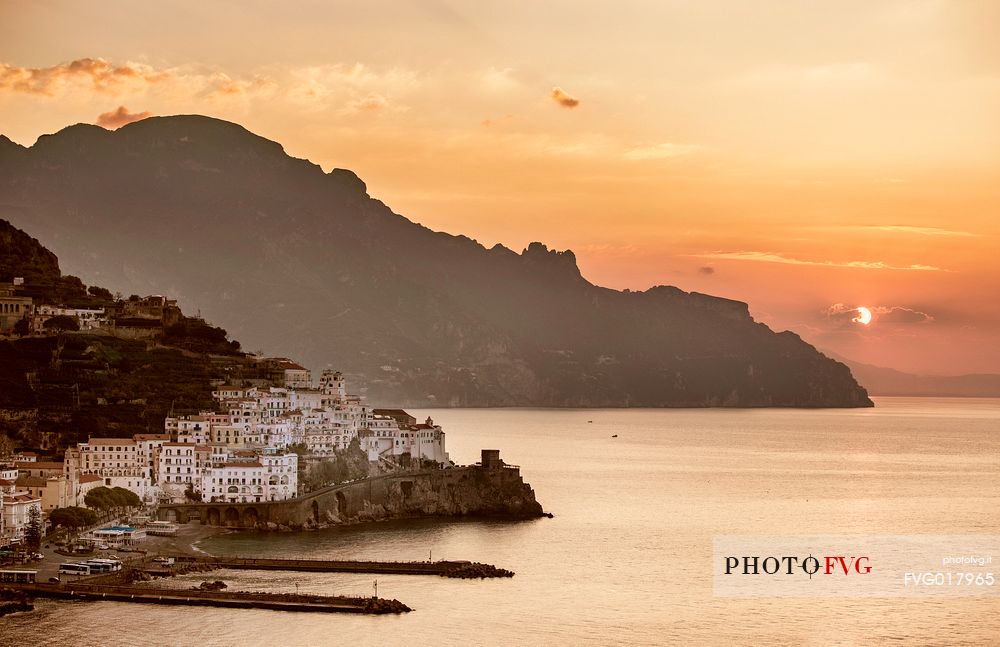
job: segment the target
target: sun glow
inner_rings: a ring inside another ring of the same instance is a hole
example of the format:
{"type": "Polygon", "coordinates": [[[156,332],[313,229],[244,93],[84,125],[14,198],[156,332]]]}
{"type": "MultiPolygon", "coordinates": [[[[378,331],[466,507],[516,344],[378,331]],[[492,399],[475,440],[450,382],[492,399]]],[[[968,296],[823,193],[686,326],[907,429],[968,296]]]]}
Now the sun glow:
{"type": "Polygon", "coordinates": [[[858,315],[850,320],[855,323],[859,323],[863,325],[869,325],[872,320],[872,314],[871,310],[865,307],[861,306],[856,308],[858,315]]]}

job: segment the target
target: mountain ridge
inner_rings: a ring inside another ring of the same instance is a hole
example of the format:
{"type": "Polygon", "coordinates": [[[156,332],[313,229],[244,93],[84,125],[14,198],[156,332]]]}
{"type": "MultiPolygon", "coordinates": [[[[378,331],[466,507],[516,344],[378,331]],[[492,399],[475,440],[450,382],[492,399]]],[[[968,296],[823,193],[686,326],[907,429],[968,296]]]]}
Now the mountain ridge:
{"type": "Polygon", "coordinates": [[[825,350],[825,354],[848,366],[856,377],[872,395],[900,397],[1000,397],[1000,374],[992,373],[974,373],[954,375],[941,375],[910,373],[896,369],[856,361],[825,350]]]}
{"type": "Polygon", "coordinates": [[[519,254],[498,244],[489,249],[469,237],[433,231],[398,214],[370,195],[364,182],[348,169],[323,170],[316,164],[288,156],[281,146],[232,123],[199,116],[145,118],[114,131],[74,126],[40,138],[33,147],[0,154],[0,215],[47,241],[74,272],[125,292],[170,294],[223,325],[248,348],[263,347],[316,368],[333,366],[364,378],[370,400],[408,406],[871,406],[871,402],[844,365],[827,358],[791,332],[776,333],[751,318],[745,303],[660,285],[638,293],[594,286],[581,275],[574,253],[532,243],[519,254]]]}

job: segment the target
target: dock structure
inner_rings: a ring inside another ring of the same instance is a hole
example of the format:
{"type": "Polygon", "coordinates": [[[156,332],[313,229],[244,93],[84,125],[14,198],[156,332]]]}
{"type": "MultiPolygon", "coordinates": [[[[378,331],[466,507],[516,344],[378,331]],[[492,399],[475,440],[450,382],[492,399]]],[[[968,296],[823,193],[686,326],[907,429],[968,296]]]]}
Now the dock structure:
{"type": "Polygon", "coordinates": [[[411,611],[409,607],[397,600],[374,598],[265,593],[156,589],[140,587],[74,583],[63,585],[41,584],[15,586],[29,596],[73,600],[108,601],[170,605],[205,606],[245,609],[261,609],[306,612],[378,614],[401,613],[411,611]]]}
{"type": "Polygon", "coordinates": [[[410,562],[339,560],[322,560],[179,556],[172,558],[143,559],[129,564],[119,571],[83,576],[71,582],[37,583],[28,580],[8,583],[7,587],[21,592],[29,597],[170,605],[207,606],[229,608],[335,613],[396,614],[411,611],[409,607],[398,600],[373,597],[355,597],[193,589],[168,589],[134,585],[135,576],[142,573],[162,577],[220,569],[297,571],[301,572],[362,573],[389,575],[430,575],[464,579],[477,578],[512,577],[514,573],[489,564],[466,561],[410,562]]]}
{"type": "Polygon", "coordinates": [[[373,561],[351,560],[321,560],[221,557],[182,557],[175,558],[177,565],[182,568],[186,565],[193,565],[242,570],[270,570],[339,573],[354,573],[414,575],[431,575],[458,578],[478,578],[513,577],[513,572],[488,564],[466,561],[373,561]]]}

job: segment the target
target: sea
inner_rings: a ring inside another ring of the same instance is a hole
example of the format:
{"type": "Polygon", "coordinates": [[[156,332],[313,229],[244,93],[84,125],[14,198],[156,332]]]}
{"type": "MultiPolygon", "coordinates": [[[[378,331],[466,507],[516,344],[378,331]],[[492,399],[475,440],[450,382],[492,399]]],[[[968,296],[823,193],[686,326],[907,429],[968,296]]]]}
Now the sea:
{"type": "MultiPolygon", "coordinates": [[[[1000,534],[1000,399],[878,398],[873,409],[554,410],[542,409],[452,409],[412,411],[420,420],[429,416],[446,430],[448,451],[457,463],[475,463],[483,448],[499,449],[504,460],[517,465],[551,518],[517,522],[445,520],[376,523],[301,533],[235,533],[208,538],[201,547],[212,553],[248,556],[411,560],[448,559],[487,562],[516,572],[511,579],[455,580],[436,577],[226,571],[207,575],[239,590],[368,595],[400,599],[415,610],[399,616],[362,616],[37,600],[36,611],[0,619],[1,645],[201,646],[396,645],[1000,645],[1000,599],[994,593],[941,597],[726,597],[713,588],[713,541],[720,536],[790,536],[814,534],[864,536],[1000,534]]],[[[172,586],[190,586],[206,578],[205,574],[174,580],[172,586]]]]}

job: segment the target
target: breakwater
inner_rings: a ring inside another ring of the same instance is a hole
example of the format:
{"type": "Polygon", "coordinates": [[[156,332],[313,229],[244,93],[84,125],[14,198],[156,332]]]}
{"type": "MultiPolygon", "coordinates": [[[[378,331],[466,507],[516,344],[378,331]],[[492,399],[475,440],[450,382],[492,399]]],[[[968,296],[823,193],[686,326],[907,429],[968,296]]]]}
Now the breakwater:
{"type": "Polygon", "coordinates": [[[150,604],[200,606],[309,612],[387,614],[409,612],[410,608],[397,600],[373,598],[244,592],[151,589],[143,587],[115,586],[100,584],[73,583],[64,585],[18,585],[14,587],[29,597],[40,597],[69,600],[109,601],[150,604]]]}
{"type": "Polygon", "coordinates": [[[0,588],[0,617],[12,613],[24,612],[33,610],[33,605],[27,595],[22,591],[10,588],[0,588]]]}
{"type": "Polygon", "coordinates": [[[196,572],[204,572],[209,568],[220,568],[250,570],[268,570],[318,572],[363,573],[377,574],[430,575],[454,578],[484,578],[513,577],[513,572],[493,565],[467,561],[444,561],[430,562],[408,561],[318,560],[256,558],[196,557],[177,557],[176,562],[177,569],[188,571],[190,566],[194,566],[196,572]]]}

